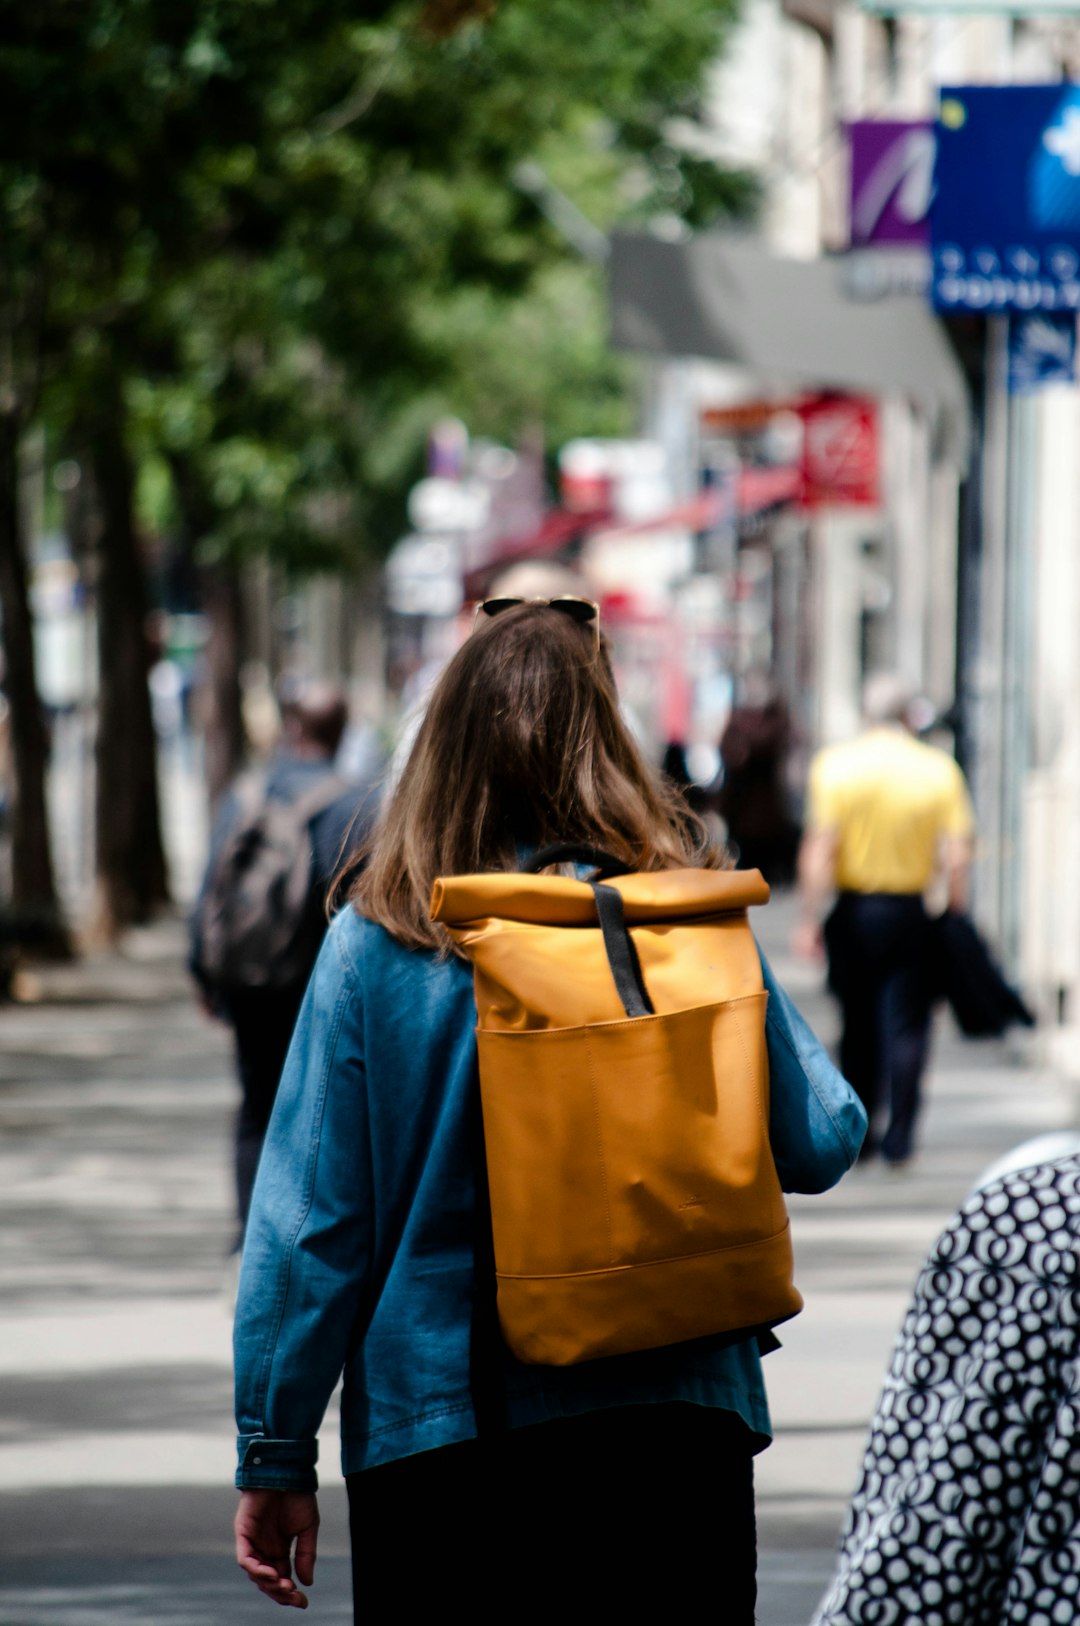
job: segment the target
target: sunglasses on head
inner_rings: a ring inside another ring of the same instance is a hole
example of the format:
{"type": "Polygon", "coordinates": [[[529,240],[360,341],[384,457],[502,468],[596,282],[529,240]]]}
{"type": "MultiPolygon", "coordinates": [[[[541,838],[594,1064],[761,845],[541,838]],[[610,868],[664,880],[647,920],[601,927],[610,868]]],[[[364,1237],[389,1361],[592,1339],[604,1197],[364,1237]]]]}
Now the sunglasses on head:
{"type": "Polygon", "coordinates": [[[478,604],[474,620],[474,627],[481,615],[492,618],[506,610],[526,604],[538,604],[560,612],[579,625],[593,624],[595,648],[599,653],[600,643],[600,616],[599,605],[593,601],[570,595],[564,595],[553,598],[498,597],[485,600],[478,604]]]}

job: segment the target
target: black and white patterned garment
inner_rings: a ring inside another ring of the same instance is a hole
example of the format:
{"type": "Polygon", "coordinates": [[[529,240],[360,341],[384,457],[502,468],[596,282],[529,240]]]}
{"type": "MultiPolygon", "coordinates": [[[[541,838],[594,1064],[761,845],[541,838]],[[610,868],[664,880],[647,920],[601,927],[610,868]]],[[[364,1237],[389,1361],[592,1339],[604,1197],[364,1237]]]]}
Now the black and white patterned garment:
{"type": "Polygon", "coordinates": [[[859,1484],[848,1517],[836,1575],[813,1626],[1076,1626],[1080,1621],[1080,1264],[1080,1157],[1073,1156],[1008,1174],[974,1194],[942,1234],[920,1274],[871,1428],[859,1484]]]}

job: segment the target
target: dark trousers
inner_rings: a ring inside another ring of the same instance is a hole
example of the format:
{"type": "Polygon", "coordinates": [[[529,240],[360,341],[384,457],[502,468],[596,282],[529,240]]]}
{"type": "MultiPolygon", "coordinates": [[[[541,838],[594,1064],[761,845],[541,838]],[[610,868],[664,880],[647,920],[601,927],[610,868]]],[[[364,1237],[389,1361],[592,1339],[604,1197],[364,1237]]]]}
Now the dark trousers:
{"type": "Polygon", "coordinates": [[[235,1127],[235,1176],[238,1218],[242,1232],[246,1224],[256,1170],[290,1040],[302,998],[303,989],[232,991],[224,1001],[224,1011],[235,1033],[237,1068],[242,1094],[235,1127]]]}
{"type": "Polygon", "coordinates": [[[932,1001],[929,971],[929,922],[920,896],[842,893],[826,925],[830,985],[840,1000],[843,1020],[840,1067],[867,1110],[871,1126],[866,1149],[874,1148],[874,1119],[881,1105],[888,1104],[888,1123],[879,1145],[883,1158],[896,1163],[911,1155],[916,1123],[921,1104],[921,1082],[927,1059],[932,1001]]]}
{"type": "Polygon", "coordinates": [[[353,1569],[354,1617],[357,1626],[449,1619],[461,1607],[472,1620],[516,1622],[656,1621],[704,1615],[732,1626],[753,1626],[756,1595],[756,1538],[750,1433],[735,1414],[687,1404],[659,1404],[603,1410],[514,1430],[496,1439],[447,1446],[347,1477],[353,1569]]]}

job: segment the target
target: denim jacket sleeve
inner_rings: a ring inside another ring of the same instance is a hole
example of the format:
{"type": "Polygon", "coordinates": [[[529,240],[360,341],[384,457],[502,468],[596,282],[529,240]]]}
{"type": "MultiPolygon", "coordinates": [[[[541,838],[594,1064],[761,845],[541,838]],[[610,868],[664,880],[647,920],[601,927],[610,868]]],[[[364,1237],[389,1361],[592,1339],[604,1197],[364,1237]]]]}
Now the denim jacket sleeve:
{"type": "Polygon", "coordinates": [[[767,998],[766,1035],[770,1075],[770,1140],[782,1188],[790,1192],[817,1193],[834,1186],[856,1159],[867,1128],[866,1114],[856,1094],[829,1058],[819,1040],[776,979],[766,959],[759,949],[767,998]]]}
{"type": "Polygon", "coordinates": [[[363,1311],[372,1235],[372,1191],[360,979],[351,957],[354,950],[340,924],[328,931],[300,1012],[261,1157],[247,1229],[236,1310],[234,1341],[239,1488],[315,1489],[316,1432],[342,1370],[359,1305],[363,1311]]]}

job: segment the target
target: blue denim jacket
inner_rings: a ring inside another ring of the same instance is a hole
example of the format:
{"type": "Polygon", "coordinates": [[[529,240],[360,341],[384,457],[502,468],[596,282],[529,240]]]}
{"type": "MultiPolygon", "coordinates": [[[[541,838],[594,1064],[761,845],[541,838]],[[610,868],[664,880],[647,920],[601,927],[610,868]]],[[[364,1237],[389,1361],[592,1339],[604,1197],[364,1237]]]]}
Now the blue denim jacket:
{"type": "MultiPolygon", "coordinates": [[[[348,909],[338,915],[328,933],[303,1003],[263,1151],[246,1237],[235,1323],[238,1486],[306,1490],[315,1488],[316,1435],[330,1397],[343,1371],[342,1461],[345,1474],[475,1436],[469,1358],[475,1217],[470,1105],[477,1087],[472,969],[466,963],[400,947],[384,930],[348,909]]],[[[506,1362],[507,1421],[516,1426],[608,1406],[663,1401],[686,1401],[734,1410],[765,1445],[770,1426],[758,1348],[752,1339],[717,1348],[703,1341],[557,1369],[506,1362]]],[[[863,1109],[766,966],[771,1142],[784,1189],[814,1193],[832,1187],[854,1161],[866,1127],[863,1109]]]]}

